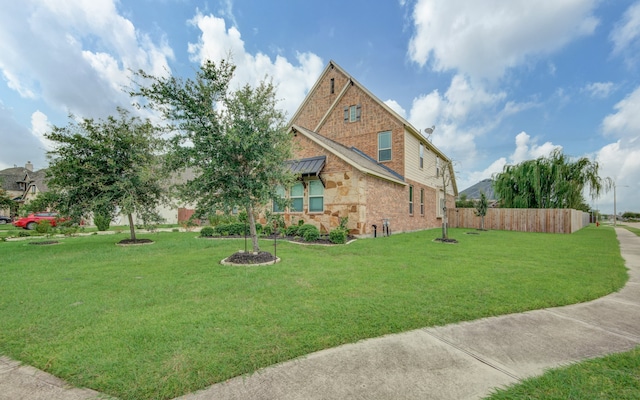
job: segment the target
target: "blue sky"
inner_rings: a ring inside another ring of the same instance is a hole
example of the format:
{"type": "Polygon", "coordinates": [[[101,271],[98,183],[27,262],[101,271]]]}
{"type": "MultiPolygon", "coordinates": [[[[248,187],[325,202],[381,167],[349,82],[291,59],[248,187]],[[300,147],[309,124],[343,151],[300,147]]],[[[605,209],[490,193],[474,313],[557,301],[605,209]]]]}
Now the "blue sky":
{"type": "MultiPolygon", "coordinates": [[[[87,0],[0,0],[0,73],[0,169],[32,161],[37,169],[47,167],[45,153],[49,145],[41,136],[53,125],[67,125],[67,114],[98,118],[115,113],[115,107],[131,103],[122,88],[129,83],[132,70],[191,76],[205,57],[215,60],[231,56],[238,69],[232,85],[257,82],[268,75],[277,83],[281,107],[291,116],[330,59],[334,61],[419,129],[436,125],[431,141],[455,161],[458,185],[461,190],[502,170],[502,166],[549,154],[557,146],[574,158],[586,156],[601,163],[601,174],[617,181],[617,211],[640,211],[640,1],[608,0],[471,0],[307,1],[87,0]]],[[[613,212],[613,192],[590,203],[604,212],[613,212]]]]}

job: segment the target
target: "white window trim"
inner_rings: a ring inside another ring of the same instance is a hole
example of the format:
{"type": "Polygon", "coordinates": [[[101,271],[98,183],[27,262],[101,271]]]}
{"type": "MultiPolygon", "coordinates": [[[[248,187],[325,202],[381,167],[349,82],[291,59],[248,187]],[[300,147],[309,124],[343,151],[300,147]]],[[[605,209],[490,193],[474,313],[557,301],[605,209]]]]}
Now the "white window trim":
{"type": "Polygon", "coordinates": [[[319,213],[317,214],[323,213],[325,209],[324,194],[324,186],[320,180],[310,180],[308,186],[308,191],[307,195],[308,199],[308,213],[310,214],[315,213],[319,213]],[[311,188],[312,182],[319,182],[323,189],[323,192],[321,196],[319,195],[312,195],[311,192],[311,188]],[[322,210],[311,210],[311,199],[314,198],[322,198],[322,210]]]}
{"type": "Polygon", "coordinates": [[[392,146],[393,148],[392,141],[393,138],[392,131],[383,131],[378,133],[378,162],[381,162],[392,161],[393,155],[392,146]],[[389,141],[390,147],[386,148],[381,148],[380,145],[380,136],[383,134],[389,134],[389,141]],[[389,159],[381,160],[380,157],[380,152],[383,150],[389,150],[390,154],[389,159]]]}
{"type": "Polygon", "coordinates": [[[414,213],[414,197],[415,193],[414,192],[415,190],[413,185],[410,185],[409,188],[409,215],[413,215],[414,213]]]}
{"type": "Polygon", "coordinates": [[[288,192],[289,194],[289,200],[292,200],[289,204],[293,205],[293,199],[302,199],[302,209],[300,210],[293,210],[292,207],[287,207],[289,208],[289,212],[294,213],[303,213],[304,211],[304,186],[302,183],[298,182],[291,186],[291,187],[288,192]],[[295,185],[302,185],[303,189],[302,191],[302,195],[298,196],[293,196],[292,194],[292,190],[295,185]]]}

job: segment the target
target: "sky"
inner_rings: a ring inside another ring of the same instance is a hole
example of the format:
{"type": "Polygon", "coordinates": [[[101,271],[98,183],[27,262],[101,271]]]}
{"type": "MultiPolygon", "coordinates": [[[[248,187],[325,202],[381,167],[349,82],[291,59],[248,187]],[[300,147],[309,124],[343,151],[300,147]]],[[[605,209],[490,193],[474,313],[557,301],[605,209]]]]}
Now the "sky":
{"type": "MultiPolygon", "coordinates": [[[[124,90],[131,83],[132,71],[141,69],[158,76],[192,77],[203,60],[231,59],[237,67],[231,87],[258,83],[267,76],[278,86],[279,107],[292,116],[331,59],[418,129],[436,126],[429,140],[454,161],[458,188],[464,189],[499,172],[507,165],[547,155],[557,147],[571,157],[586,157],[600,164],[600,174],[616,182],[617,212],[640,210],[640,0],[399,0],[373,1],[219,0],[0,0],[0,169],[32,163],[38,169],[47,167],[46,151],[52,147],[43,136],[53,126],[67,126],[70,115],[97,119],[115,114],[118,106],[128,107],[132,101],[124,90]]],[[[590,206],[607,214],[614,211],[614,194],[612,190],[593,200],[587,197],[590,206]]]]}

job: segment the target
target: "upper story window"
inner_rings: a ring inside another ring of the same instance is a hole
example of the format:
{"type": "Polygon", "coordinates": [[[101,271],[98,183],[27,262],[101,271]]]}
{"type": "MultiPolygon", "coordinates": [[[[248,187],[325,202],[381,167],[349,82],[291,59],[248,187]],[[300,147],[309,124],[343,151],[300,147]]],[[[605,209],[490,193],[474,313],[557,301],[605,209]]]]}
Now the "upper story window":
{"type": "Polygon", "coordinates": [[[330,81],[330,93],[333,94],[335,93],[335,78],[331,78],[330,81]]]}
{"type": "Polygon", "coordinates": [[[290,190],[290,198],[291,202],[290,211],[293,212],[302,212],[303,210],[304,188],[302,183],[295,183],[290,190]]]}
{"type": "Polygon", "coordinates": [[[440,158],[438,157],[436,157],[436,177],[440,177],[440,158]]]}
{"type": "Polygon", "coordinates": [[[320,180],[312,180],[308,182],[309,184],[309,212],[324,212],[324,203],[323,205],[324,197],[324,186],[320,180]]]}
{"type": "Polygon", "coordinates": [[[419,152],[419,168],[422,169],[423,169],[424,165],[424,144],[422,143],[420,143],[419,152]]]}
{"type": "Polygon", "coordinates": [[[360,121],[361,117],[361,105],[359,104],[357,105],[353,105],[346,107],[344,107],[344,121],[347,122],[355,122],[360,121]]]}
{"type": "Polygon", "coordinates": [[[390,161],[392,154],[392,131],[386,131],[378,133],[378,161],[390,161]]]}
{"type": "Polygon", "coordinates": [[[32,186],[31,187],[31,193],[34,194],[36,193],[36,186],[34,185],[32,186]]]}

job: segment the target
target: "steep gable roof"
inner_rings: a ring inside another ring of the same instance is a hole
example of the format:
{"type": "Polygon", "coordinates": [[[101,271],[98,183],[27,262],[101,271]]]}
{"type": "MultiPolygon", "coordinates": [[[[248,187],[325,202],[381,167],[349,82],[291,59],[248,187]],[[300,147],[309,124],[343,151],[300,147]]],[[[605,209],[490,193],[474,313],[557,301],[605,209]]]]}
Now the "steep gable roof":
{"type": "Polygon", "coordinates": [[[351,86],[355,86],[376,102],[381,107],[401,123],[409,133],[424,143],[427,149],[431,151],[449,165],[449,169],[454,195],[457,195],[458,191],[455,176],[455,172],[451,160],[429,140],[422,135],[421,131],[413,126],[403,117],[382,101],[365,87],[361,84],[334,61],[330,60],[318,79],[309,91],[301,104],[290,120],[289,127],[294,126],[293,122],[297,119],[310,101],[313,94],[318,88],[324,77],[334,68],[348,78],[348,82],[338,93],[336,98],[312,132],[317,132],[335,109],[343,97],[351,86]]]}
{"type": "Polygon", "coordinates": [[[364,173],[402,185],[406,185],[404,179],[401,175],[378,163],[362,152],[354,148],[350,148],[305,128],[293,124],[290,129],[294,133],[300,133],[318,145],[358,170],[364,173]]]}

